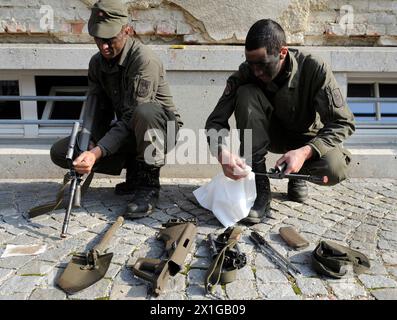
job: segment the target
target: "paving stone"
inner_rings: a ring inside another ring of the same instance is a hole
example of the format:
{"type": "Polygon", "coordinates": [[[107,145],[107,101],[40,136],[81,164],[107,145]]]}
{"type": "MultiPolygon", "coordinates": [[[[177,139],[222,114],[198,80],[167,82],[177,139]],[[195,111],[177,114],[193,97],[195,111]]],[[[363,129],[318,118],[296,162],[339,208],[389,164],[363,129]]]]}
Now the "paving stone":
{"type": "Polygon", "coordinates": [[[50,263],[37,260],[30,262],[23,267],[18,269],[17,274],[21,276],[31,275],[42,276],[46,275],[47,274],[54,268],[55,264],[56,263],[50,263]]]}
{"type": "Polygon", "coordinates": [[[206,272],[205,270],[195,269],[191,269],[188,274],[187,280],[189,285],[203,285],[205,282],[205,276],[206,272]]]}
{"type": "Polygon", "coordinates": [[[0,268],[11,269],[16,269],[20,268],[26,264],[30,261],[36,258],[36,256],[13,256],[15,257],[0,258],[0,268]]]}
{"type": "Polygon", "coordinates": [[[113,282],[115,284],[131,286],[136,286],[145,285],[146,283],[145,281],[135,276],[134,275],[132,271],[131,267],[123,267],[119,273],[118,273],[113,282]]]}
{"type": "Polygon", "coordinates": [[[397,242],[395,241],[390,241],[382,239],[381,238],[378,242],[378,247],[380,250],[391,251],[397,251],[397,242]]]}
{"type": "Polygon", "coordinates": [[[15,270],[9,269],[0,269],[0,287],[2,283],[13,274],[15,273],[15,270]]]}
{"type": "Polygon", "coordinates": [[[384,265],[381,263],[371,262],[371,266],[369,270],[366,272],[367,274],[376,275],[388,275],[388,272],[384,265]]]}
{"type": "Polygon", "coordinates": [[[298,269],[301,273],[301,276],[304,277],[313,277],[318,276],[317,272],[314,270],[311,264],[303,264],[293,263],[294,267],[298,269]]]}
{"type": "Polygon", "coordinates": [[[43,279],[42,277],[34,276],[17,276],[17,275],[10,278],[3,283],[0,288],[0,295],[9,295],[15,293],[31,293],[33,290],[43,279]]]}
{"type": "Polygon", "coordinates": [[[367,296],[367,293],[362,286],[356,283],[340,283],[337,282],[333,283],[329,283],[330,286],[335,295],[338,299],[345,300],[350,300],[355,299],[361,297],[367,296]]]}
{"type": "Polygon", "coordinates": [[[187,298],[185,294],[180,292],[167,292],[162,294],[157,297],[151,297],[152,300],[172,300],[177,301],[186,300],[187,298]]]}
{"type": "Polygon", "coordinates": [[[397,234],[394,230],[394,232],[386,231],[381,231],[380,233],[380,237],[385,239],[388,240],[393,241],[397,241],[397,234]]]}
{"type": "Polygon", "coordinates": [[[256,270],[256,277],[259,282],[262,282],[266,284],[269,283],[288,283],[288,280],[286,276],[280,271],[276,269],[260,269],[256,270]]]}
{"type": "Polygon", "coordinates": [[[48,273],[48,274],[42,277],[42,281],[40,283],[40,287],[46,288],[49,289],[59,289],[57,285],[57,281],[64,271],[66,266],[66,265],[63,267],[56,267],[51,269],[48,273]]]}
{"type": "Polygon", "coordinates": [[[296,283],[299,288],[304,296],[310,296],[325,295],[329,294],[326,288],[320,279],[312,278],[297,278],[296,283]]]}
{"type": "Polygon", "coordinates": [[[17,236],[8,233],[4,231],[3,231],[1,232],[0,233],[0,245],[4,244],[8,244],[12,243],[12,239],[13,239],[17,236]]]}
{"type": "MultiPolygon", "coordinates": [[[[388,264],[393,265],[397,265],[397,253],[393,253],[395,252],[391,253],[382,253],[382,257],[385,263],[388,264]]],[[[1,264],[0,266],[1,268],[1,264]]]]}
{"type": "Polygon", "coordinates": [[[29,298],[29,300],[65,300],[66,298],[66,294],[62,291],[60,289],[50,288],[51,289],[37,288],[39,289],[35,289],[29,298]]]}
{"type": "Polygon", "coordinates": [[[384,276],[375,275],[377,276],[363,274],[358,277],[365,287],[370,289],[383,288],[393,288],[397,287],[397,282],[394,280],[384,276]]]}
{"type": "Polygon", "coordinates": [[[110,300],[146,300],[148,293],[148,289],[146,285],[133,286],[125,285],[121,285],[117,284],[119,285],[114,285],[111,291],[110,298],[110,300]]]}
{"type": "Polygon", "coordinates": [[[312,253],[314,249],[315,246],[314,245],[310,245],[310,249],[298,252],[294,251],[291,252],[289,258],[289,259],[291,263],[304,264],[311,264],[312,258],[312,253]]]}
{"type": "Polygon", "coordinates": [[[258,290],[261,297],[264,298],[272,300],[278,300],[295,299],[299,299],[299,298],[295,293],[290,284],[278,283],[277,284],[273,283],[268,283],[270,284],[262,284],[258,285],[258,290]]]}
{"type": "Polygon", "coordinates": [[[174,276],[169,278],[169,279],[165,288],[165,293],[177,292],[181,292],[185,290],[186,288],[186,276],[180,273],[179,273],[174,276]]]}
{"type": "Polygon", "coordinates": [[[122,265],[117,264],[113,263],[111,263],[105,275],[105,278],[113,280],[115,278],[122,268],[122,265]]]}
{"type": "Polygon", "coordinates": [[[275,264],[266,256],[260,253],[259,252],[256,256],[255,260],[254,265],[256,269],[267,268],[274,268],[275,266],[275,264]]]}
{"type": "Polygon", "coordinates": [[[195,256],[198,257],[208,257],[210,256],[210,252],[208,246],[204,244],[200,244],[202,245],[199,245],[195,253],[195,256]]]}
{"type": "Polygon", "coordinates": [[[211,260],[208,258],[194,258],[192,261],[192,262],[190,265],[191,268],[196,269],[208,269],[211,263],[211,260]]]}
{"type": "Polygon", "coordinates": [[[211,298],[207,297],[207,295],[204,286],[195,285],[191,285],[187,287],[186,292],[187,295],[189,300],[200,300],[205,299],[203,300],[208,300],[211,298]]]}
{"type": "Polygon", "coordinates": [[[380,289],[376,290],[372,290],[371,293],[377,300],[397,300],[397,289],[380,289]]]}
{"type": "Polygon", "coordinates": [[[248,300],[255,299],[258,297],[258,293],[256,289],[255,290],[254,282],[252,281],[241,280],[237,280],[233,282],[225,285],[227,297],[228,295],[229,299],[236,300],[248,300]]]}
{"type": "Polygon", "coordinates": [[[31,294],[27,292],[25,293],[13,293],[8,295],[4,295],[0,293],[0,300],[27,300],[30,295],[31,294]]]}
{"type": "Polygon", "coordinates": [[[97,282],[89,287],[75,294],[71,295],[68,296],[69,299],[76,300],[91,300],[102,299],[106,298],[110,296],[111,282],[110,280],[106,279],[101,279],[101,280],[97,282]]]}
{"type": "Polygon", "coordinates": [[[255,276],[251,266],[250,264],[249,264],[244,267],[240,269],[237,270],[236,280],[246,280],[253,281],[255,280],[255,276]]]}
{"type": "Polygon", "coordinates": [[[388,272],[393,276],[396,278],[397,278],[397,267],[387,267],[388,272]]]}

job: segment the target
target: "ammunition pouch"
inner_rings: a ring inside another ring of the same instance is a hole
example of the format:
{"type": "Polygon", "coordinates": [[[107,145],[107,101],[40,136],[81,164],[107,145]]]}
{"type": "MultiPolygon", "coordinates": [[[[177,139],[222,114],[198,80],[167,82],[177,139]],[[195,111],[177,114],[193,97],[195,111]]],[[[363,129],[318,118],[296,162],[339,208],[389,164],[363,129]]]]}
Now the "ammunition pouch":
{"type": "Polygon", "coordinates": [[[218,236],[216,240],[212,240],[211,235],[209,235],[209,240],[210,250],[213,257],[213,261],[207,271],[205,281],[205,285],[207,292],[210,292],[215,285],[220,284],[225,284],[235,281],[237,274],[237,270],[243,268],[246,264],[246,255],[240,252],[237,243],[241,234],[241,228],[227,228],[225,232],[218,236]]]}

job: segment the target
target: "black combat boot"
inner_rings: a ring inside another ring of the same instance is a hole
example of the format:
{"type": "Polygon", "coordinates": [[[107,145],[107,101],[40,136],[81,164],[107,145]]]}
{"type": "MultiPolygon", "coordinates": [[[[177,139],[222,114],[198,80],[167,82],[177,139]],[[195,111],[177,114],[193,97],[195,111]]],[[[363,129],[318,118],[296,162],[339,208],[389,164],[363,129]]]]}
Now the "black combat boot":
{"type": "MultiPolygon", "coordinates": [[[[270,214],[271,192],[270,186],[270,182],[268,177],[259,175],[255,175],[255,182],[257,195],[254,204],[251,208],[247,218],[242,219],[240,223],[248,224],[250,225],[260,223],[264,217],[270,214]]],[[[262,162],[253,165],[253,172],[266,173],[266,166],[263,158],[262,162]]]]}
{"type": "Polygon", "coordinates": [[[160,167],[156,167],[149,165],[141,161],[137,161],[137,167],[138,181],[139,185],[132,201],[127,205],[127,211],[124,216],[128,219],[135,219],[144,217],[149,215],[154,210],[159,198],[160,184],[159,180],[160,172],[160,167]]]}
{"type": "Polygon", "coordinates": [[[303,202],[307,199],[308,195],[308,187],[306,181],[299,179],[289,179],[288,186],[288,196],[289,200],[296,202],[303,202]]]}
{"type": "Polygon", "coordinates": [[[137,162],[134,157],[134,159],[129,159],[127,164],[126,171],[126,181],[118,184],[115,187],[115,194],[120,195],[134,195],[137,190],[138,183],[137,162]]]}

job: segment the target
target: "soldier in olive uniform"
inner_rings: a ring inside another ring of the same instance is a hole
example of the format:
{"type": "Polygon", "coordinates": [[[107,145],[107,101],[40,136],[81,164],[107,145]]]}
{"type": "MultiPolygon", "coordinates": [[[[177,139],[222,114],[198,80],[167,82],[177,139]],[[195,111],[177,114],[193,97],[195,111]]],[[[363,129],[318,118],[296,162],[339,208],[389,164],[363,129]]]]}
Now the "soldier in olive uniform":
{"type": "MultiPolygon", "coordinates": [[[[287,164],[285,173],[297,173],[324,176],[328,176],[329,180],[328,185],[337,184],[346,178],[348,166],[351,160],[351,154],[340,144],[355,131],[354,118],[345,101],[329,66],[320,59],[310,54],[287,48],[285,33],[279,24],[269,19],[265,19],[256,22],[250,29],[246,37],[245,48],[246,61],[240,65],[239,70],[228,78],[226,88],[218,103],[206,122],[207,135],[212,154],[216,156],[221,164],[225,175],[233,179],[239,179],[245,176],[245,160],[223,148],[223,137],[216,133],[223,129],[229,129],[228,120],[234,112],[237,127],[240,131],[240,156],[250,161],[254,172],[266,173],[265,156],[269,152],[283,154],[275,165],[287,164]],[[244,154],[244,129],[252,129],[252,154],[244,154]]],[[[243,222],[250,223],[259,223],[263,217],[269,213],[271,198],[270,183],[268,177],[256,175],[255,179],[257,196],[248,216],[243,222]]],[[[288,198],[293,201],[302,202],[308,197],[308,189],[305,181],[290,179],[288,185],[288,198]]]]}
{"type": "MultiPolygon", "coordinates": [[[[88,25],[89,34],[93,36],[100,51],[91,58],[88,71],[89,95],[96,95],[98,102],[96,106],[95,126],[92,132],[92,141],[88,150],[75,159],[74,164],[76,171],[82,174],[93,171],[106,174],[119,175],[123,168],[127,168],[126,182],[116,185],[115,193],[132,195],[126,214],[126,218],[138,218],[150,213],[158,201],[160,185],[159,180],[160,169],[165,163],[167,122],[172,121],[176,133],[182,124],[174,106],[168,83],[165,79],[165,71],[161,61],[150,49],[131,38],[132,29],[128,24],[128,14],[121,0],[100,0],[93,6],[88,25]],[[160,132],[163,137],[147,134],[152,128],[154,132],[160,132]],[[150,159],[145,158],[145,150],[152,150],[150,159]]],[[[51,158],[54,163],[64,168],[68,168],[65,158],[69,137],[55,143],[51,150],[51,158]]]]}

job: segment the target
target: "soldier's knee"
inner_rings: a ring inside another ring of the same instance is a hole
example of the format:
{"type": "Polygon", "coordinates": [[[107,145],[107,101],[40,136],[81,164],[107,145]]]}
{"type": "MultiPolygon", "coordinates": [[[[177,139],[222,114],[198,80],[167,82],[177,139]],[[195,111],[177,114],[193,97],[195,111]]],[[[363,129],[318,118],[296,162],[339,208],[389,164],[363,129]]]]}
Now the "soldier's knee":
{"type": "Polygon", "coordinates": [[[328,181],[327,185],[331,186],[339,183],[345,180],[348,176],[349,165],[351,161],[351,156],[345,153],[341,153],[337,156],[326,158],[327,162],[327,169],[325,173],[323,174],[328,176],[328,181]]]}
{"type": "Polygon", "coordinates": [[[54,164],[63,168],[68,168],[67,165],[65,158],[66,158],[66,147],[64,143],[63,139],[53,144],[50,150],[50,155],[51,159],[54,164]]]}

